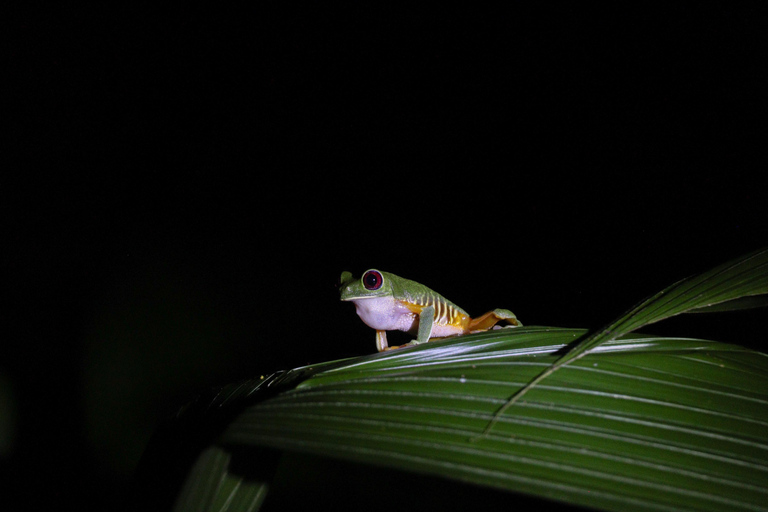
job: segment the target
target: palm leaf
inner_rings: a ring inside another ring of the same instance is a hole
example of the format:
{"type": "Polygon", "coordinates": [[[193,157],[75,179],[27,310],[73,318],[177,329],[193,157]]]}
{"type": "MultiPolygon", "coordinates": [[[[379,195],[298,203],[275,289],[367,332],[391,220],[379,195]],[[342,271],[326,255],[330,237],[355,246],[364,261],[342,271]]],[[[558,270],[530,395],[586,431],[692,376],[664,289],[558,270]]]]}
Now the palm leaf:
{"type": "Polygon", "coordinates": [[[544,379],[567,364],[586,355],[591,350],[603,343],[648,325],[686,312],[707,309],[711,311],[734,309],[755,306],[755,297],[768,293],[768,250],[762,250],[719,266],[701,275],[690,277],[672,285],[642,302],[603,329],[598,331],[581,341],[554,363],[543,371],[513,395],[496,413],[482,434],[488,434],[497,419],[526,393],[544,379]]]}
{"type": "MultiPolygon", "coordinates": [[[[635,329],[674,315],[740,299],[768,293],[768,252],[762,251],[671,286],[595,333],[574,329],[526,327],[493,331],[396,351],[301,368],[272,376],[263,382],[227,387],[213,402],[234,404],[242,397],[264,395],[265,400],[248,406],[229,423],[213,449],[227,448],[234,458],[245,447],[273,448],[417,472],[604,510],[768,510],[768,356],[742,347],[712,341],[631,334],[635,329]],[[513,407],[508,407],[510,396],[517,396],[513,407]]],[[[183,492],[176,508],[187,511],[193,503],[213,503],[223,485],[210,483],[236,476],[221,459],[205,452],[188,481],[209,483],[192,485],[200,493],[183,492]]]]}
{"type": "Polygon", "coordinates": [[[176,502],[175,511],[200,511],[215,510],[221,512],[237,511],[248,512],[258,510],[266,495],[268,487],[266,482],[248,480],[229,471],[231,455],[219,447],[212,447],[207,449],[202,453],[193,467],[187,480],[176,502]]]}

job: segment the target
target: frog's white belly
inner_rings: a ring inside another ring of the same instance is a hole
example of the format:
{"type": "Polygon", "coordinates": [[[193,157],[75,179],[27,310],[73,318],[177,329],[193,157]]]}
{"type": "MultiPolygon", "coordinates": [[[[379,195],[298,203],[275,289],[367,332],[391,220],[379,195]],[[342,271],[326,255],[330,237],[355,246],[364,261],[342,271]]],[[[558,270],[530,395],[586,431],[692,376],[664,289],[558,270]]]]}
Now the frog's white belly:
{"type": "Polygon", "coordinates": [[[417,326],[418,316],[397,301],[390,297],[379,297],[377,298],[366,298],[353,300],[357,313],[364,323],[370,327],[377,330],[394,330],[409,331],[417,326]]]}
{"type": "MultiPolygon", "coordinates": [[[[377,330],[398,330],[408,332],[416,332],[420,317],[400,302],[390,297],[356,299],[352,301],[355,305],[357,313],[366,325],[377,330]]],[[[464,331],[458,326],[434,323],[432,328],[431,337],[442,337],[460,334],[464,331]]]]}
{"type": "Polygon", "coordinates": [[[437,323],[433,323],[433,327],[431,332],[430,337],[444,337],[451,336],[464,333],[464,330],[459,327],[451,325],[444,325],[437,323]]]}

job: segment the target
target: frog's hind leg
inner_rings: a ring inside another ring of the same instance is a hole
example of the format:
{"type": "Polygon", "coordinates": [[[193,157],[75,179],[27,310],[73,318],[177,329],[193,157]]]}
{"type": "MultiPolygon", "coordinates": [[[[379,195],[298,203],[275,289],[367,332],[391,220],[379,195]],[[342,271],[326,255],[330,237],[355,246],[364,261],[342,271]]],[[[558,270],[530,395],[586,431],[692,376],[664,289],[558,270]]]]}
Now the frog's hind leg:
{"type": "Polygon", "coordinates": [[[470,332],[474,332],[485,331],[491,328],[501,321],[505,321],[513,326],[521,326],[522,324],[511,311],[504,309],[496,309],[470,320],[469,329],[470,332]]]}

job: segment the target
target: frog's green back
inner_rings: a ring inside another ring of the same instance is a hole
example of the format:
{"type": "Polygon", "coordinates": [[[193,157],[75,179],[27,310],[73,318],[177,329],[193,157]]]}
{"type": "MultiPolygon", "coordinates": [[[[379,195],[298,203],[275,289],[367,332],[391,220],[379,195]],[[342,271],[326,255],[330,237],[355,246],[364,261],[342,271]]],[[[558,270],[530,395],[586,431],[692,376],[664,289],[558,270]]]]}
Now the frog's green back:
{"type": "Polygon", "coordinates": [[[380,272],[391,282],[393,294],[396,299],[402,300],[420,306],[424,306],[441,302],[448,305],[456,310],[461,314],[469,316],[463,309],[433,290],[422,284],[384,271],[380,272]]]}

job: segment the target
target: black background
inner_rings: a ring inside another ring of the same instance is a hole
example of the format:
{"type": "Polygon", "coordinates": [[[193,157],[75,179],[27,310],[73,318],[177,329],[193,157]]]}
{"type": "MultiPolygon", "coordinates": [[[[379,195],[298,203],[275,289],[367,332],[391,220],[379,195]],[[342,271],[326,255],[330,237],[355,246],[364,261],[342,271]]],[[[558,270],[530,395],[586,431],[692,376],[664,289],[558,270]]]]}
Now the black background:
{"type": "MultiPolygon", "coordinates": [[[[767,11],[764,3],[739,3],[737,8],[692,6],[512,7],[496,11],[443,6],[438,10],[388,7],[284,8],[270,2],[157,6],[155,2],[134,2],[124,8],[62,3],[8,19],[7,165],[0,182],[3,200],[6,337],[0,361],[3,496],[24,498],[30,506],[69,502],[84,506],[111,506],[121,493],[156,423],[188,398],[210,386],[319,361],[374,352],[373,334],[338,297],[335,285],[340,272],[381,268],[426,284],[475,314],[497,307],[511,308],[525,324],[596,327],[672,282],[768,244],[765,175],[765,57],[761,50],[767,11]]],[[[657,331],[705,336],[764,349],[764,311],[673,321],[653,328],[657,331]]]]}

